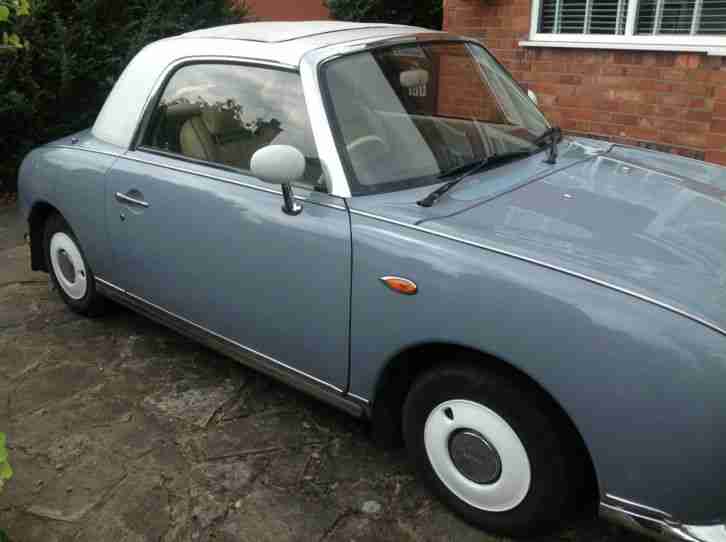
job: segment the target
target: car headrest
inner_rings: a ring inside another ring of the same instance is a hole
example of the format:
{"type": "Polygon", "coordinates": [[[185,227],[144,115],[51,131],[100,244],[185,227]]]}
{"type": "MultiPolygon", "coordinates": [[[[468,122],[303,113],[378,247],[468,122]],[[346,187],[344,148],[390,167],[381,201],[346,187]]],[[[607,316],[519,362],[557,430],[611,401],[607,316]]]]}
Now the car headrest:
{"type": "Polygon", "coordinates": [[[188,118],[199,115],[201,111],[200,104],[196,103],[174,103],[166,107],[166,111],[165,113],[167,117],[174,118],[178,120],[182,120],[188,118]]]}
{"type": "Polygon", "coordinates": [[[429,80],[429,74],[426,70],[420,69],[413,69],[400,72],[400,82],[403,88],[411,88],[428,85],[429,80]]]}
{"type": "Polygon", "coordinates": [[[235,118],[235,112],[231,110],[222,110],[204,109],[201,116],[204,123],[210,133],[215,136],[222,135],[239,130],[241,126],[239,120],[235,118]]]}

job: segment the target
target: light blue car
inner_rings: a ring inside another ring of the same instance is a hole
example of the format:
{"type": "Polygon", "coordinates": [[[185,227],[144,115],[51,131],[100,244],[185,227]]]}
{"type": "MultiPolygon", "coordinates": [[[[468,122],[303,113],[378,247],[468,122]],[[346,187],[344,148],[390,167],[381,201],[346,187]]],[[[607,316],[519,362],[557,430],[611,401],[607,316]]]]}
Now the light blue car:
{"type": "Polygon", "coordinates": [[[599,141],[565,137],[540,114],[535,102],[477,41],[405,26],[322,22],[242,24],[208,29],[153,43],[137,55],[117,82],[92,128],[36,149],[23,162],[19,180],[21,205],[29,224],[33,269],[48,271],[65,303],[80,314],[98,315],[108,299],[127,305],[244,363],[372,423],[375,436],[386,443],[404,440],[412,460],[430,489],[466,520],[494,533],[520,537],[549,531],[576,510],[592,510],[631,528],[667,539],[695,542],[726,542],[726,169],[680,157],[599,141]]]}

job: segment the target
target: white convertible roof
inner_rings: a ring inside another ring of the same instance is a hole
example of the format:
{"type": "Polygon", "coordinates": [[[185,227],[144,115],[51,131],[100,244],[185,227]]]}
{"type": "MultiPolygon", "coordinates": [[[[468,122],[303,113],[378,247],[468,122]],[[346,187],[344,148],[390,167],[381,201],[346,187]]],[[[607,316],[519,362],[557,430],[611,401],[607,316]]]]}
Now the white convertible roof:
{"type": "Polygon", "coordinates": [[[94,136],[124,148],[129,147],[146,104],[163,73],[173,63],[190,57],[218,57],[243,58],[267,61],[290,67],[298,67],[303,56],[310,51],[351,42],[366,42],[407,35],[434,32],[425,28],[377,23],[356,23],[332,21],[311,21],[307,22],[268,22],[235,24],[200,30],[161,40],[148,45],[129,63],[109,95],[92,129],[94,136]]]}
{"type": "Polygon", "coordinates": [[[277,43],[326,34],[353,30],[386,28],[398,26],[379,23],[355,23],[339,21],[306,21],[302,22],[266,22],[234,24],[199,30],[180,35],[181,38],[203,38],[228,39],[263,42],[268,43],[277,43]]]}

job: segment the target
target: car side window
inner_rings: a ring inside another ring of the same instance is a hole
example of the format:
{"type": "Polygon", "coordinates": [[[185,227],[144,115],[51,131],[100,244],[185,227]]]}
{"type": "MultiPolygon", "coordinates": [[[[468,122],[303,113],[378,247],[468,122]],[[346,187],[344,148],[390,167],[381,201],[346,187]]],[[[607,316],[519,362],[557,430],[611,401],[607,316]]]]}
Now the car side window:
{"type": "Polygon", "coordinates": [[[272,144],[292,145],[302,152],[307,163],[303,184],[323,190],[322,170],[314,142],[303,94],[299,74],[278,69],[234,64],[216,64],[202,63],[184,66],[177,70],[169,80],[157,105],[141,142],[142,146],[230,167],[249,172],[251,158],[257,150],[272,144]]]}

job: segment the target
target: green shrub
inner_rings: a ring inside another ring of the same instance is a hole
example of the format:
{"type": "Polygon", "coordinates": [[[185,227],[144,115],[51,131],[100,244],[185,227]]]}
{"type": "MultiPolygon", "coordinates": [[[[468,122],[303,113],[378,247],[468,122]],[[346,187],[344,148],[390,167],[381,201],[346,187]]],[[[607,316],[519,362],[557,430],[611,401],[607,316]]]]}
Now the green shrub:
{"type": "MultiPolygon", "coordinates": [[[[0,55],[0,181],[0,190],[14,190],[18,165],[23,156],[34,146],[91,126],[114,82],[130,59],[145,45],[160,38],[200,28],[239,21],[244,8],[230,9],[226,0],[31,0],[29,15],[18,25],[17,33],[30,45],[0,55]]],[[[0,0],[0,4],[15,2],[19,0],[0,0]]]]}
{"type": "MultiPolygon", "coordinates": [[[[8,454],[6,446],[6,437],[4,433],[0,432],[0,494],[2,492],[4,485],[13,475],[13,471],[8,460],[8,454]]],[[[0,527],[0,542],[7,542],[8,538],[5,532],[0,527]]]]}
{"type": "Polygon", "coordinates": [[[443,0],[326,0],[325,4],[330,11],[333,18],[348,21],[375,21],[417,25],[429,28],[440,29],[442,24],[443,8],[443,0]]]}
{"type": "Polygon", "coordinates": [[[10,465],[6,445],[6,435],[0,431],[0,492],[2,492],[5,482],[13,476],[13,471],[10,465]]]}

